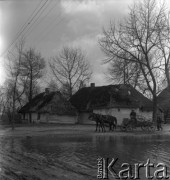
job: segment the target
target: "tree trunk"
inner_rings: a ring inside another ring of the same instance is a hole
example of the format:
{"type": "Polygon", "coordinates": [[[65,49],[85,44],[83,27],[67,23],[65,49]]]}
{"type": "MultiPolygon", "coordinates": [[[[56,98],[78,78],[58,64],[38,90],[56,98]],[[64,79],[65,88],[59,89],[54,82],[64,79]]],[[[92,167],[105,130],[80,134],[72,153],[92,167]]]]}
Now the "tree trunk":
{"type": "Polygon", "coordinates": [[[169,92],[170,90],[170,79],[169,68],[167,67],[165,67],[165,73],[167,81],[167,85],[169,92]]]}
{"type": "Polygon", "coordinates": [[[15,126],[14,128],[15,115],[15,89],[14,92],[13,98],[12,111],[12,119],[11,120],[12,130],[14,130],[15,126]]]}
{"type": "Polygon", "coordinates": [[[16,94],[16,86],[17,76],[15,82],[15,83],[13,91],[13,96],[12,109],[12,118],[11,122],[12,126],[12,130],[16,129],[15,128],[14,126],[15,116],[15,108],[16,94]]]}
{"type": "Polygon", "coordinates": [[[125,62],[124,62],[123,75],[123,83],[126,84],[126,69],[125,62]]]}
{"type": "Polygon", "coordinates": [[[15,113],[13,108],[12,117],[12,121],[11,122],[12,126],[12,130],[16,129],[15,128],[14,123],[15,117],[15,113]]]}
{"type": "Polygon", "coordinates": [[[156,122],[157,116],[157,96],[155,95],[153,95],[153,122],[156,122]]]}
{"type": "MultiPolygon", "coordinates": [[[[33,90],[32,86],[32,82],[33,80],[32,75],[32,71],[31,69],[30,80],[30,85],[29,89],[30,87],[29,92],[29,103],[33,102],[32,101],[32,88],[33,90]]],[[[31,113],[29,113],[29,118],[31,124],[32,122],[32,118],[31,113]]]]}

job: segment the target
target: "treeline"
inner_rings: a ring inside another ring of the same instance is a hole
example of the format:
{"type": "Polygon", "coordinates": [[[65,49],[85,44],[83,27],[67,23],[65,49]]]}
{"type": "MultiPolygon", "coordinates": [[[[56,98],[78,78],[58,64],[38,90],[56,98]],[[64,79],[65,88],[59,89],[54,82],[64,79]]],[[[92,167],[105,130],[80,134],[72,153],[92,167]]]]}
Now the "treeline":
{"type": "Polygon", "coordinates": [[[34,49],[33,48],[25,49],[25,42],[22,38],[18,43],[13,51],[9,52],[6,58],[6,68],[7,78],[4,84],[0,90],[0,105],[2,114],[1,117],[3,119],[8,119],[9,123],[11,123],[13,128],[15,121],[20,121],[20,115],[17,113],[20,108],[28,102],[31,102],[33,97],[43,91],[46,86],[52,90],[50,91],[60,91],[65,97],[69,99],[72,95],[75,92],[82,87],[86,86],[91,76],[92,72],[89,64],[87,60],[84,52],[79,48],[69,46],[63,47],[59,53],[54,57],[49,60],[43,58],[41,54],[34,49]]]}

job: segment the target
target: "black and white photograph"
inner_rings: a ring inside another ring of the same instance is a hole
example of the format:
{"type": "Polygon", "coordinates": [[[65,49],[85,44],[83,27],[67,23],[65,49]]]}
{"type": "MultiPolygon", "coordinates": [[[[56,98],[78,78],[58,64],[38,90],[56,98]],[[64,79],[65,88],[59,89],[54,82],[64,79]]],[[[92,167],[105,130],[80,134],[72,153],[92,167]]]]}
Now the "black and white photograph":
{"type": "Polygon", "coordinates": [[[170,179],[170,173],[170,0],[165,0],[0,0],[0,180],[88,180],[107,179],[111,180],[122,179],[139,179],[143,180],[154,179],[170,179]]]}

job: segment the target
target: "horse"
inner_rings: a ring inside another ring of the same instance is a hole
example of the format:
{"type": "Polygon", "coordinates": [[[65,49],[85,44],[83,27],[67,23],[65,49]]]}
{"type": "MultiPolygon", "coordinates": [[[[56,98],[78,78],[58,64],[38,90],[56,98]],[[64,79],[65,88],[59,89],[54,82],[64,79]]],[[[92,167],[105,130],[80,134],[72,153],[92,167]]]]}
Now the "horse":
{"type": "Polygon", "coordinates": [[[102,115],[102,116],[104,123],[109,124],[109,130],[112,131],[115,129],[116,129],[117,123],[117,118],[113,116],[109,115],[102,115]]]}
{"type": "Polygon", "coordinates": [[[104,123],[103,118],[100,117],[103,116],[99,114],[91,113],[88,118],[90,120],[92,120],[96,122],[96,130],[95,130],[96,132],[98,128],[99,132],[100,132],[100,127],[102,130],[102,132],[105,132],[105,127],[104,123]]]}

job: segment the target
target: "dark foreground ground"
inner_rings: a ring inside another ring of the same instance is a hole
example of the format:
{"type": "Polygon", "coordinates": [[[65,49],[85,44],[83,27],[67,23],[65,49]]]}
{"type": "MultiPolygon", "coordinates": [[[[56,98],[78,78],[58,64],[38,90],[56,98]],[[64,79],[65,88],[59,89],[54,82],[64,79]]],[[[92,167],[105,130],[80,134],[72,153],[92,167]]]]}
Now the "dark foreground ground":
{"type": "Polygon", "coordinates": [[[21,179],[26,180],[58,180],[56,179],[63,180],[75,180],[96,179],[96,173],[93,168],[90,173],[85,170],[81,171],[84,165],[78,164],[78,165],[73,163],[69,164],[63,161],[55,161],[37,153],[28,153],[24,151],[20,145],[21,140],[24,138],[30,138],[36,136],[47,136],[51,134],[60,135],[58,136],[78,135],[76,136],[82,135],[86,136],[88,133],[88,136],[152,136],[160,134],[161,135],[170,135],[170,125],[163,125],[163,131],[144,132],[139,129],[133,132],[121,132],[119,129],[114,132],[108,132],[104,133],[100,132],[94,133],[95,127],[91,125],[58,125],[54,124],[48,125],[43,124],[43,125],[39,124],[34,126],[18,126],[12,131],[10,127],[1,127],[0,134],[0,179],[15,180],[21,179]]]}

